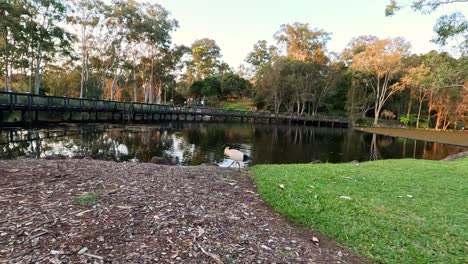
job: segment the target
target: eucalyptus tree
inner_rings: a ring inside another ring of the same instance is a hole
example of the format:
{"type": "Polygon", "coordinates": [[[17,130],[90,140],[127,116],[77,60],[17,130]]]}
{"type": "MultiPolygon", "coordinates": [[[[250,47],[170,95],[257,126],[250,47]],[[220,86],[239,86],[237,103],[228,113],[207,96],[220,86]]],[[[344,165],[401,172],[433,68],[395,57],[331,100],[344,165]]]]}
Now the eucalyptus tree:
{"type": "Polygon", "coordinates": [[[277,49],[276,47],[271,45],[269,47],[266,40],[259,40],[255,45],[254,43],[253,50],[247,56],[245,60],[247,62],[254,66],[257,69],[262,65],[269,63],[272,58],[277,55],[277,49]]]}
{"type": "Polygon", "coordinates": [[[170,19],[170,13],[159,4],[144,3],[142,7],[142,20],[139,31],[141,31],[143,39],[149,48],[150,69],[149,86],[149,94],[148,98],[149,102],[154,102],[154,90],[153,86],[156,78],[157,86],[157,93],[156,100],[159,104],[161,100],[161,93],[163,80],[166,73],[166,68],[163,64],[168,55],[170,56],[169,47],[171,43],[171,37],[170,33],[178,27],[178,22],[174,19],[170,19]],[[160,65],[155,70],[155,61],[160,65]],[[156,55],[159,58],[155,58],[156,55]]]}
{"type": "Polygon", "coordinates": [[[416,128],[419,128],[420,117],[423,103],[428,100],[431,92],[431,85],[429,77],[430,73],[430,68],[424,65],[425,64],[421,64],[410,68],[402,78],[402,84],[409,88],[412,96],[416,98],[419,104],[418,107],[418,111],[416,123],[416,128]]]}
{"type": "Polygon", "coordinates": [[[57,58],[55,57],[61,55],[61,59],[71,56],[71,43],[74,37],[61,25],[66,19],[67,11],[67,7],[63,1],[55,0],[43,0],[39,1],[29,0],[24,0],[29,18],[26,19],[29,24],[26,31],[27,37],[31,47],[31,70],[34,65],[34,90],[36,94],[39,94],[41,83],[41,75],[47,64],[57,58]]]}
{"type": "Polygon", "coordinates": [[[191,46],[192,61],[191,66],[193,69],[195,79],[199,80],[214,74],[218,71],[220,63],[221,52],[219,47],[214,40],[206,38],[202,38],[204,39],[199,39],[193,42],[191,46]]]}
{"type": "Polygon", "coordinates": [[[280,46],[285,46],[288,55],[299,61],[305,61],[317,63],[326,63],[328,59],[325,54],[326,50],[325,46],[329,39],[331,34],[320,29],[311,28],[308,23],[302,23],[296,22],[293,24],[285,24],[281,25],[280,29],[274,36],[280,46]]]}
{"type": "Polygon", "coordinates": [[[282,105],[284,104],[285,98],[289,93],[288,89],[290,88],[290,80],[288,77],[288,65],[291,59],[284,57],[279,57],[270,63],[262,65],[259,70],[257,84],[257,102],[261,101],[263,103],[268,107],[271,107],[275,113],[279,113],[282,105]]]}
{"type": "Polygon", "coordinates": [[[15,13],[15,9],[11,1],[2,1],[0,4],[0,14],[2,18],[0,21],[1,38],[0,43],[0,49],[1,47],[3,61],[2,62],[2,71],[0,71],[4,73],[4,87],[5,91],[9,91],[9,68],[11,48],[10,47],[11,34],[12,28],[19,27],[18,17],[15,13]]]}
{"type": "Polygon", "coordinates": [[[126,61],[130,55],[128,51],[132,49],[139,37],[139,30],[136,29],[140,25],[142,18],[139,8],[140,4],[133,0],[118,0],[113,2],[106,12],[106,22],[107,28],[105,37],[108,43],[106,52],[105,52],[108,70],[104,72],[107,76],[110,72],[112,76],[112,80],[110,83],[110,99],[113,100],[115,95],[117,82],[121,77],[122,71],[126,61]]]}
{"type": "Polygon", "coordinates": [[[24,61],[23,59],[25,55],[24,44],[24,38],[23,34],[24,28],[24,18],[28,13],[24,5],[25,3],[21,0],[5,0],[0,2],[0,15],[3,19],[0,19],[0,63],[0,75],[4,74],[4,89],[7,91],[13,87],[10,87],[11,77],[14,71],[14,66],[19,66],[24,68],[24,61]]]}
{"type": "Polygon", "coordinates": [[[362,72],[366,74],[364,80],[366,84],[371,87],[374,100],[374,125],[378,124],[379,117],[384,105],[391,96],[397,92],[402,90],[403,86],[399,82],[392,83],[396,75],[402,71],[402,58],[408,54],[409,45],[403,38],[389,38],[387,39],[378,39],[366,44],[362,52],[355,54],[352,61],[351,68],[362,72]]]}
{"type": "Polygon", "coordinates": [[[468,98],[468,61],[467,57],[463,57],[456,59],[445,53],[438,53],[434,51],[424,55],[424,65],[430,69],[426,78],[429,86],[428,113],[428,121],[431,119],[433,110],[436,114],[435,127],[437,129],[441,128],[445,129],[468,114],[468,108],[466,105],[468,98]]]}
{"type": "MultiPolygon", "coordinates": [[[[437,22],[434,26],[434,30],[436,34],[432,41],[442,46],[446,46],[450,39],[455,39],[462,54],[466,54],[468,51],[468,22],[463,13],[459,11],[455,11],[450,14],[445,14],[438,18],[437,22]]],[[[429,14],[443,6],[460,3],[467,3],[468,0],[412,0],[410,6],[413,11],[425,14],[429,14]]],[[[406,6],[406,4],[396,0],[390,0],[386,7],[385,12],[386,16],[392,16],[401,9],[406,6]]]]}
{"type": "Polygon", "coordinates": [[[81,68],[80,91],[80,99],[86,96],[87,83],[89,79],[89,61],[90,55],[97,42],[96,36],[101,30],[97,27],[103,27],[105,4],[99,0],[73,0],[68,21],[76,26],[77,36],[81,46],[80,48],[81,54],[81,68]]]}

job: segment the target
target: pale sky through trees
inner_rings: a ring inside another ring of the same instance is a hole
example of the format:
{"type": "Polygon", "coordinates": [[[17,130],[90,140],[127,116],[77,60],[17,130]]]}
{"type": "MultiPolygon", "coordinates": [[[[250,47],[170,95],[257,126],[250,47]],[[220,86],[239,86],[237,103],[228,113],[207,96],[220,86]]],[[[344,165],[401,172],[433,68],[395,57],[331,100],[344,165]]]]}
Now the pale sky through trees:
{"type": "Polygon", "coordinates": [[[434,35],[433,28],[439,16],[458,10],[468,17],[468,3],[452,4],[441,8],[430,15],[422,15],[418,13],[412,12],[410,8],[405,8],[392,17],[385,17],[385,7],[389,0],[285,0],[279,1],[261,0],[161,0],[157,1],[171,12],[173,18],[179,21],[180,26],[173,35],[173,43],[189,45],[195,40],[206,37],[214,39],[220,47],[223,58],[232,67],[236,68],[239,64],[243,63],[246,56],[252,49],[254,44],[259,40],[265,39],[271,44],[275,44],[273,38],[274,33],[279,29],[281,24],[299,22],[309,23],[312,28],[317,27],[333,34],[327,46],[329,51],[341,52],[352,37],[371,34],[381,38],[402,36],[411,43],[413,53],[424,53],[434,49],[439,50],[438,46],[430,42],[434,35]]]}

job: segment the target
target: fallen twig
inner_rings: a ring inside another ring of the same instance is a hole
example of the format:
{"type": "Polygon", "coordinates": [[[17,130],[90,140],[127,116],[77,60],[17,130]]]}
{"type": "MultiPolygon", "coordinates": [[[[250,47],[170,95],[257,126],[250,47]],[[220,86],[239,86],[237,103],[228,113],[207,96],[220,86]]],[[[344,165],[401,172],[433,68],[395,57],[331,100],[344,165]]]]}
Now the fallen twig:
{"type": "Polygon", "coordinates": [[[75,214],[75,216],[79,216],[78,217],[82,216],[87,213],[93,211],[93,209],[89,209],[91,210],[86,210],[75,214]]]}
{"type": "Polygon", "coordinates": [[[223,262],[218,255],[204,250],[202,246],[197,243],[197,245],[201,250],[204,254],[212,258],[216,261],[216,263],[220,264],[224,264],[223,262]]]}
{"type": "Polygon", "coordinates": [[[41,236],[45,235],[49,233],[48,231],[44,231],[44,232],[39,233],[31,237],[31,239],[34,239],[41,236]]]}
{"type": "Polygon", "coordinates": [[[119,188],[115,188],[117,189],[113,189],[107,192],[106,195],[110,195],[115,193],[119,191],[121,189],[119,188]]]}
{"type": "Polygon", "coordinates": [[[81,254],[92,258],[100,259],[98,260],[102,260],[105,259],[101,256],[96,255],[88,253],[83,253],[85,254],[81,254]]]}

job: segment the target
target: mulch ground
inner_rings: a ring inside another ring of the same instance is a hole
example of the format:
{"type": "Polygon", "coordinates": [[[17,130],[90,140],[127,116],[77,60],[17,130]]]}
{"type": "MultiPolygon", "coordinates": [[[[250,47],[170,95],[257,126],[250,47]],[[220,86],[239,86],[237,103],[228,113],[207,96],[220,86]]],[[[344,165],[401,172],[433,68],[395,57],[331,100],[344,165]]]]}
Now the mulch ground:
{"type": "Polygon", "coordinates": [[[121,163],[93,160],[24,160],[0,161],[0,263],[362,263],[366,261],[351,254],[328,239],[291,224],[264,204],[257,194],[248,172],[207,166],[191,167],[166,166],[146,163],[121,163]],[[88,192],[99,194],[97,198],[86,201],[78,199],[88,192]]]}

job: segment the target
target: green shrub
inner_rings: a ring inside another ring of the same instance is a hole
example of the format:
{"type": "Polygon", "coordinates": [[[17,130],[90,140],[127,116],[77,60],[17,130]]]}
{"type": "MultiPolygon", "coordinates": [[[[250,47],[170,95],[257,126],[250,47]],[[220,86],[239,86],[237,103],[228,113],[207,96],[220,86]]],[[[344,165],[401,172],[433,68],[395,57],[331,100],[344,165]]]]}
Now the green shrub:
{"type": "Polygon", "coordinates": [[[98,193],[92,192],[88,192],[81,195],[81,196],[77,198],[77,202],[82,205],[90,205],[94,204],[99,200],[100,196],[98,193]]]}

